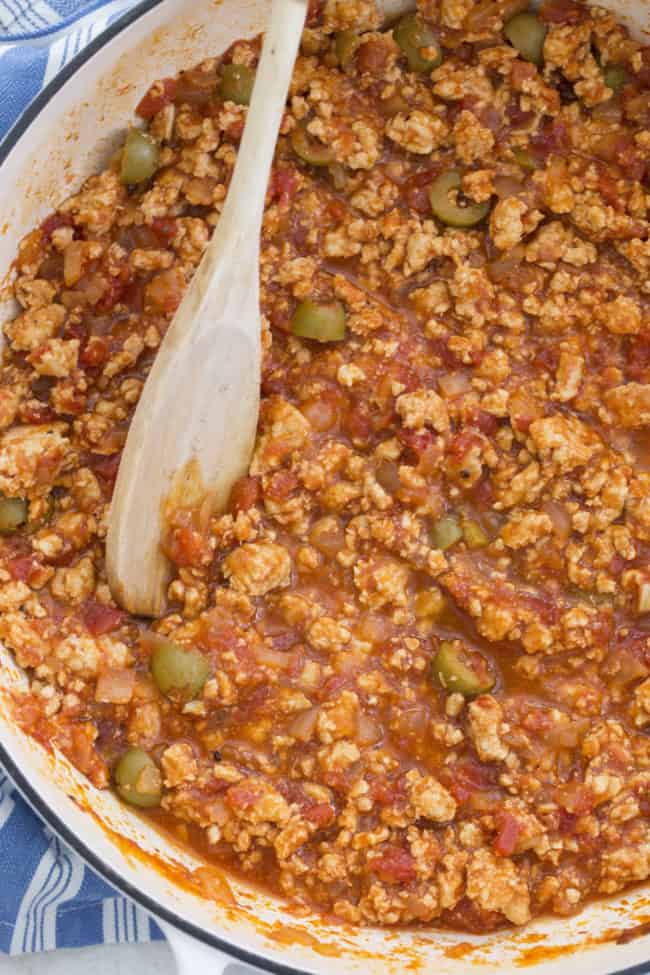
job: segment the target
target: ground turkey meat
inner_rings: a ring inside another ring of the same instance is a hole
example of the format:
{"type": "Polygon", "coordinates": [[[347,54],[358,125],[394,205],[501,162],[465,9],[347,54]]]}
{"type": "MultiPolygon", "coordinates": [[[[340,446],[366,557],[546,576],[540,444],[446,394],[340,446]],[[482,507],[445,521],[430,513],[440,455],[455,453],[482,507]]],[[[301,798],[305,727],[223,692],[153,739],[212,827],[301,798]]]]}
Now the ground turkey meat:
{"type": "Polygon", "coordinates": [[[27,672],[29,688],[15,699],[17,721],[39,740],[58,746],[98,788],[113,788],[207,858],[292,900],[354,924],[438,924],[480,933],[549,913],[572,914],[591,897],[617,891],[650,877],[648,786],[650,707],[650,234],[648,189],[650,57],[605,10],[546,0],[538,13],[546,38],[530,61],[508,40],[513,4],[420,0],[419,19],[382,30],[372,0],[314,2],[293,79],[266,197],[260,264],[263,364],[259,426],[251,465],[221,512],[188,495],[169,514],[163,544],[171,569],[165,613],[155,622],[132,618],[114,602],[107,582],[104,545],[111,498],[129,423],[158,348],[218,221],[238,153],[260,43],[249,40],[141,93],[137,123],[158,145],[158,163],[130,186],[121,179],[121,154],[66,200],[19,244],[13,286],[18,312],[6,323],[0,392],[0,637],[27,672]]]}

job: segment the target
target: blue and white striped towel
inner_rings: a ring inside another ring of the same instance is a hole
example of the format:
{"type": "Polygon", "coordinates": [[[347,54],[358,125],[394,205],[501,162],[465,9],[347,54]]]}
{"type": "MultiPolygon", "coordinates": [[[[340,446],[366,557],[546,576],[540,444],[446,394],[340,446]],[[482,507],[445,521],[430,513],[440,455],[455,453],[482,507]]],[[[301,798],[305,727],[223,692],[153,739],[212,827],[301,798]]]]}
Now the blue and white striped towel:
{"type": "MultiPolygon", "coordinates": [[[[83,864],[81,860],[46,828],[19,796],[0,767],[0,951],[15,954],[104,943],[141,942],[163,938],[159,930],[143,911],[122,897],[83,864]]],[[[71,58],[118,16],[135,4],[132,0],[0,0],[0,138],[4,136],[25,107],[71,58]]]]}

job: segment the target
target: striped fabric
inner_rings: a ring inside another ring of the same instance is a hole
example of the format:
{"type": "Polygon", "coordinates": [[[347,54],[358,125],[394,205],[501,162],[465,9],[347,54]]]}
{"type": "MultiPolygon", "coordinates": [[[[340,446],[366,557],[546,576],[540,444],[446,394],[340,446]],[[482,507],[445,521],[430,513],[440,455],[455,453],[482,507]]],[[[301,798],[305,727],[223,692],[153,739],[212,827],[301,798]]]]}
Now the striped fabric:
{"type": "MultiPolygon", "coordinates": [[[[83,864],[81,860],[48,830],[18,795],[0,767],[0,952],[18,954],[104,943],[145,942],[163,937],[145,912],[121,896],[83,864]]],[[[30,101],[77,52],[129,7],[135,0],[89,0],[0,0],[0,137],[4,136],[30,101]]]]}

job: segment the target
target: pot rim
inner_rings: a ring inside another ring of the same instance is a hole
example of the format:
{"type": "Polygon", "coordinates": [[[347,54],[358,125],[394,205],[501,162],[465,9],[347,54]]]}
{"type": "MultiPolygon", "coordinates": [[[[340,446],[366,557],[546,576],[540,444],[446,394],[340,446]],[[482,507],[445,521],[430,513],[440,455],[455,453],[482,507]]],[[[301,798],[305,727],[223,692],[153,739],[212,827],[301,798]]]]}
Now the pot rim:
{"type": "MultiPolygon", "coordinates": [[[[138,889],[128,881],[77,834],[73,832],[41,796],[30,780],[29,775],[16,765],[6,748],[0,740],[0,762],[19,792],[40,818],[92,869],[121,893],[136,903],[149,913],[208,946],[217,949],[232,958],[275,975],[309,975],[304,969],[276,962],[254,952],[248,951],[185,919],[159,901],[138,889]]],[[[38,94],[19,117],[0,143],[0,167],[4,163],[13,148],[69,79],[109,42],[117,37],[143,16],[167,0],[141,0],[133,8],[119,17],[70,60],[38,94]]],[[[612,970],[611,975],[649,975],[650,963],[642,962],[623,969],[612,970]]]]}

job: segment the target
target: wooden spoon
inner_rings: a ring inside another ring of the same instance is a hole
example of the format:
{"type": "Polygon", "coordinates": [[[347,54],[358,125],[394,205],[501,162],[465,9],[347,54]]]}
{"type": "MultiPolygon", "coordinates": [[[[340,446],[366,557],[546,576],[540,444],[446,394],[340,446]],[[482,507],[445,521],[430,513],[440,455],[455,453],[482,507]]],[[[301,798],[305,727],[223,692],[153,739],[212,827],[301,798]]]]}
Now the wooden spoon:
{"type": "MultiPolygon", "coordinates": [[[[284,107],[307,10],[308,0],[274,0],[236,166],[217,228],[157,354],[132,421],[121,460],[111,507],[106,550],[108,579],[114,598],[133,614],[156,617],[163,613],[170,566],[160,546],[168,511],[197,505],[206,515],[224,508],[235,480],[247,473],[255,438],[258,416],[261,360],[260,337],[259,280],[260,235],[267,184],[284,107]]],[[[377,0],[381,18],[390,20],[414,6],[413,0],[377,0]]]]}
{"type": "Polygon", "coordinates": [[[259,291],[260,234],[267,185],[288,89],[306,16],[308,0],[274,0],[237,162],[218,226],[159,349],[131,424],[120,465],[111,507],[106,550],[108,580],[115,599],[132,613],[154,617],[163,613],[169,566],[160,545],[166,506],[202,498],[213,511],[225,507],[233,483],[247,472],[255,437],[258,416],[261,361],[259,291]]]}

